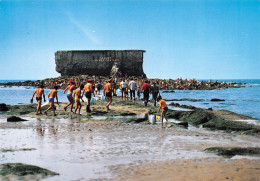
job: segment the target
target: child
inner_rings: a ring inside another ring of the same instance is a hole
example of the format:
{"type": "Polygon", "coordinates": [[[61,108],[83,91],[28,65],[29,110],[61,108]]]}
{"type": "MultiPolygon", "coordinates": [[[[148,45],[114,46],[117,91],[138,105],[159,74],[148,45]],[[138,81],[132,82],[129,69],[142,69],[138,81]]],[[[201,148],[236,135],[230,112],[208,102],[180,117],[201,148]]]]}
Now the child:
{"type": "Polygon", "coordinates": [[[163,125],[163,119],[165,116],[165,118],[168,123],[167,117],[166,119],[166,114],[168,110],[167,103],[166,105],[165,99],[164,101],[160,95],[159,95],[157,99],[157,100],[160,104],[157,114],[158,115],[160,111],[161,107],[162,108],[161,117],[161,122],[163,125]]]}
{"type": "Polygon", "coordinates": [[[82,106],[80,100],[81,99],[84,103],[84,101],[81,96],[81,90],[83,90],[84,86],[85,85],[81,85],[78,89],[75,90],[74,94],[76,105],[76,107],[74,113],[76,114],[77,109],[79,109],[78,115],[79,114],[80,116],[80,111],[82,106]]]}
{"type": "Polygon", "coordinates": [[[56,96],[57,104],[59,105],[58,101],[58,97],[57,92],[58,86],[55,86],[53,90],[52,89],[48,95],[50,106],[46,111],[43,112],[47,115],[47,112],[51,109],[53,109],[54,115],[55,116],[56,116],[55,111],[56,108],[54,104],[54,99],[56,96]]]}
{"type": "Polygon", "coordinates": [[[44,88],[43,90],[43,85],[40,85],[38,89],[34,92],[32,97],[31,99],[31,103],[33,102],[33,98],[36,93],[36,100],[38,103],[37,109],[36,111],[36,115],[38,115],[38,110],[40,113],[41,114],[42,114],[41,110],[42,96],[42,94],[44,98],[44,102],[46,101],[45,99],[44,88]]]}

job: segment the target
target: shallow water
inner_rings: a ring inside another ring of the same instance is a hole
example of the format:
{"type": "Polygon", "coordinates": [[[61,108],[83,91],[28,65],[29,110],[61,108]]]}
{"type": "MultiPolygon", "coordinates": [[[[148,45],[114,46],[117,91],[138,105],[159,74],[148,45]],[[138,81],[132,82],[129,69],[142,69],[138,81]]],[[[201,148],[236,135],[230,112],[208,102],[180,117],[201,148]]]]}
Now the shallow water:
{"type": "Polygon", "coordinates": [[[255,137],[230,135],[220,132],[213,132],[193,127],[189,127],[189,129],[171,128],[161,129],[160,125],[123,124],[117,123],[108,123],[99,121],[95,122],[81,122],[81,119],[48,119],[24,118],[30,121],[18,123],[7,123],[5,118],[0,118],[0,145],[1,149],[35,148],[37,150],[27,151],[2,152],[0,158],[0,163],[19,162],[36,165],[61,174],[45,180],[84,180],[106,178],[110,178],[114,176],[110,166],[133,164],[140,164],[149,161],[176,159],[181,159],[213,157],[217,157],[215,154],[202,152],[201,149],[212,146],[260,146],[260,144],[255,137]]]}
{"type": "MultiPolygon", "coordinates": [[[[246,115],[260,120],[260,79],[248,79],[246,80],[218,80],[220,81],[235,82],[239,82],[246,83],[245,87],[239,88],[235,88],[212,90],[176,90],[172,93],[160,93],[164,99],[182,99],[186,98],[191,99],[201,99],[202,101],[195,102],[189,101],[173,101],[180,104],[185,104],[203,108],[208,108],[212,107],[214,109],[223,109],[246,115]],[[210,100],[214,98],[225,99],[225,102],[211,102],[210,100]]],[[[13,105],[21,103],[22,104],[29,104],[32,95],[36,88],[28,87],[6,87],[0,86],[0,103],[4,103],[13,105]]],[[[58,92],[59,102],[68,102],[66,95],[62,93],[64,92],[60,90],[58,92]]],[[[49,89],[45,89],[46,98],[50,91],[49,89]]],[[[118,96],[122,96],[120,90],[117,91],[118,96]]],[[[173,108],[176,110],[178,108],[173,108]]],[[[170,103],[170,101],[166,103],[170,103]]],[[[149,97],[152,98],[152,96],[149,97]]]]}

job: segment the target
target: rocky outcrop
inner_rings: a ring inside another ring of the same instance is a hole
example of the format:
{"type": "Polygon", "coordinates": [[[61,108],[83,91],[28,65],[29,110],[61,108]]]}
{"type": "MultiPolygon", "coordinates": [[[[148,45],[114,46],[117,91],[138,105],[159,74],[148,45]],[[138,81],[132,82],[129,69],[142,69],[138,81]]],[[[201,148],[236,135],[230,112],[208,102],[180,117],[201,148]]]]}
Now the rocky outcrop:
{"type": "Polygon", "coordinates": [[[119,75],[126,76],[124,75],[133,76],[138,76],[147,77],[143,71],[143,56],[144,50],[88,50],[76,51],[72,51],[57,51],[55,54],[56,71],[60,73],[63,76],[93,75],[100,76],[108,76],[119,75]]]}
{"type": "Polygon", "coordinates": [[[5,105],[7,104],[1,103],[0,106],[0,111],[8,111],[10,109],[5,105]]]}

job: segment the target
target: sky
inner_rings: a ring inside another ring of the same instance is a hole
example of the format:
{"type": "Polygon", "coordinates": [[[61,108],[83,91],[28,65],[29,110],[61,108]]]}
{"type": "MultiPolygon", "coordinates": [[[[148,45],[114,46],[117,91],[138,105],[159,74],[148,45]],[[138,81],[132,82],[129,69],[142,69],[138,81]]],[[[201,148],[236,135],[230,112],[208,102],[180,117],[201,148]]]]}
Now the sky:
{"type": "Polygon", "coordinates": [[[59,50],[124,50],[133,49],[145,50],[143,68],[148,78],[167,78],[176,79],[180,77],[185,78],[210,79],[260,79],[260,0],[135,0],[33,0],[0,0],[0,80],[25,79],[34,80],[60,76],[55,69],[55,52],[59,50]]]}

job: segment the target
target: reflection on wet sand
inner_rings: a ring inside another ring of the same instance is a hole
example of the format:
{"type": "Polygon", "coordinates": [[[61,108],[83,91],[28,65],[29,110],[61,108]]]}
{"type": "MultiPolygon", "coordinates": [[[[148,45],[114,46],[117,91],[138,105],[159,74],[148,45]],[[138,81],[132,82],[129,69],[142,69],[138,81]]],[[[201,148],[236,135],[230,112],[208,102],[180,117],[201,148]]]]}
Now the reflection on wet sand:
{"type": "MultiPolygon", "coordinates": [[[[2,157],[0,157],[0,162],[7,163],[13,161],[37,165],[61,174],[61,175],[46,179],[49,181],[56,180],[86,180],[106,178],[113,178],[114,174],[111,166],[115,166],[121,168],[134,164],[143,164],[150,161],[154,161],[196,159],[201,159],[205,158],[218,159],[218,156],[212,153],[207,153],[200,151],[207,147],[218,146],[235,146],[239,145],[250,146],[260,146],[257,138],[248,136],[241,136],[217,132],[213,132],[192,127],[192,129],[183,129],[176,127],[171,127],[165,126],[165,129],[161,129],[161,124],[157,124],[156,115],[137,115],[146,119],[154,124],[138,124],[122,123],[114,121],[109,122],[100,120],[96,121],[87,122],[81,118],[69,119],[44,119],[28,118],[29,121],[17,124],[8,124],[14,126],[10,129],[1,129],[0,134],[1,139],[0,146],[3,148],[26,148],[24,147],[37,148],[35,150],[24,152],[23,151],[8,153],[2,153],[2,157]]],[[[0,122],[0,126],[5,126],[5,123],[0,122]]]]}

